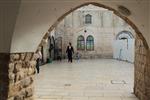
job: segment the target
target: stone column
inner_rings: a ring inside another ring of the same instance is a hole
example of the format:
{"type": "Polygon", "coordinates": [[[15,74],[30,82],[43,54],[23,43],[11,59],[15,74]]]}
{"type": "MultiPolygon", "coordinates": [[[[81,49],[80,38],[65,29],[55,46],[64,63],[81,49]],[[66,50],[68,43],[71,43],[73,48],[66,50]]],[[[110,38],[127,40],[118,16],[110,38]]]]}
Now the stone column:
{"type": "Polygon", "coordinates": [[[14,54],[6,54],[0,55],[0,70],[0,87],[2,87],[0,91],[0,100],[31,100],[35,99],[33,97],[34,90],[33,86],[35,70],[36,60],[34,57],[34,53],[16,53],[14,54]]]}
{"type": "Polygon", "coordinates": [[[147,53],[147,63],[145,71],[145,93],[146,99],[144,100],[149,100],[150,98],[150,49],[147,53]]]}
{"type": "Polygon", "coordinates": [[[149,100],[150,96],[150,59],[149,59],[150,57],[149,52],[150,54],[149,50],[144,47],[143,42],[141,39],[137,39],[136,41],[135,52],[135,76],[134,74],[135,78],[134,91],[136,96],[141,100],[149,100]]]}

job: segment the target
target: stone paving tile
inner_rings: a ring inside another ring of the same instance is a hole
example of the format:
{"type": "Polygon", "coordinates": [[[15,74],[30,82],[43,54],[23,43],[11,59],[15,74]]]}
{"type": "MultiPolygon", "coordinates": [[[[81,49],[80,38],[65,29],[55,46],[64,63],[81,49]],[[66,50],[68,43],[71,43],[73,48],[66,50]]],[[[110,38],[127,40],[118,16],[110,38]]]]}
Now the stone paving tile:
{"type": "Polygon", "coordinates": [[[123,100],[119,97],[89,97],[89,99],[87,100],[123,100]]]}
{"type": "Polygon", "coordinates": [[[123,93],[119,92],[105,92],[104,95],[104,97],[123,97],[123,93]]]}
{"type": "Polygon", "coordinates": [[[62,100],[63,97],[61,96],[38,96],[40,97],[35,97],[35,100],[62,100]]]}
{"type": "Polygon", "coordinates": [[[93,60],[81,60],[79,63],[75,61],[72,63],[67,63],[67,61],[58,62],[54,62],[40,67],[40,74],[36,75],[35,78],[35,100],[138,100],[133,93],[134,79],[134,68],[133,64],[128,63],[120,61],[118,61],[110,59],[103,59],[95,60],[97,59],[93,60]],[[111,81],[113,80],[122,80],[126,82],[126,84],[112,84],[111,81]]]}
{"type": "Polygon", "coordinates": [[[138,100],[140,99],[134,98],[122,98],[122,100],[138,100]]]}
{"type": "Polygon", "coordinates": [[[72,96],[70,97],[63,97],[63,99],[61,100],[88,100],[88,97],[83,96],[85,97],[81,96],[76,97],[72,96]]]}
{"type": "Polygon", "coordinates": [[[123,94],[123,97],[126,98],[136,98],[136,97],[133,93],[129,93],[127,92],[123,94]]]}
{"type": "Polygon", "coordinates": [[[84,96],[84,92],[83,91],[79,92],[81,91],[70,91],[69,94],[69,96],[74,96],[79,97],[80,96],[84,96]]]}
{"type": "Polygon", "coordinates": [[[100,91],[92,91],[90,92],[86,92],[85,91],[84,96],[104,96],[104,93],[100,91]]]}

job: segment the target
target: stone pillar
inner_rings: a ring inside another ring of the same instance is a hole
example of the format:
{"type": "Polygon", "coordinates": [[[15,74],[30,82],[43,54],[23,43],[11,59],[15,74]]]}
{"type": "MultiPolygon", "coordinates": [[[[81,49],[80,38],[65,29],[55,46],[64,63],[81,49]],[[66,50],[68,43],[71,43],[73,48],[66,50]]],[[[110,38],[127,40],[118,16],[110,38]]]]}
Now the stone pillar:
{"type": "Polygon", "coordinates": [[[145,73],[145,93],[146,99],[144,100],[149,100],[150,98],[150,49],[147,53],[147,63],[145,73]]]}
{"type": "Polygon", "coordinates": [[[18,53],[14,54],[4,54],[4,56],[1,55],[0,58],[0,65],[1,70],[0,71],[2,74],[0,74],[0,87],[4,87],[0,89],[0,100],[33,100],[33,86],[35,70],[36,60],[34,57],[34,53],[18,53]]]}
{"type": "Polygon", "coordinates": [[[149,50],[144,47],[143,42],[141,39],[137,39],[136,41],[135,52],[135,76],[134,74],[135,78],[134,91],[136,96],[141,100],[150,100],[147,98],[150,98],[150,59],[149,59],[150,57],[149,52],[150,54],[149,50]]]}

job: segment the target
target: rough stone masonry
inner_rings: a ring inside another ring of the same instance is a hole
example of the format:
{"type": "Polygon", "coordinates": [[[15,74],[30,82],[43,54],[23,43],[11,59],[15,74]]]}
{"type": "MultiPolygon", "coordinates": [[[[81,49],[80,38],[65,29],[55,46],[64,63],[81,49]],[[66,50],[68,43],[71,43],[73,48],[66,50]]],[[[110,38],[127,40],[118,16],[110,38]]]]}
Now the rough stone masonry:
{"type": "Polygon", "coordinates": [[[34,100],[33,96],[34,90],[33,86],[35,70],[36,60],[34,56],[34,53],[17,53],[15,54],[0,54],[0,100],[34,100]]]}
{"type": "Polygon", "coordinates": [[[134,92],[137,97],[141,100],[150,100],[150,51],[144,47],[143,42],[141,39],[137,39],[136,41],[135,56],[135,73],[134,77],[135,75],[134,84],[134,92]]]}

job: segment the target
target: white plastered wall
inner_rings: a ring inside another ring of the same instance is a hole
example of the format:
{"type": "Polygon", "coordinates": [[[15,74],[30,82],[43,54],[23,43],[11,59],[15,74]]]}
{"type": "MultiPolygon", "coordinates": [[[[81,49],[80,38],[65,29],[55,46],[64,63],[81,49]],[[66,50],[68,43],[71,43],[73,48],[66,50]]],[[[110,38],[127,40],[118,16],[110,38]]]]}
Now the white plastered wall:
{"type": "Polygon", "coordinates": [[[6,53],[10,52],[11,40],[14,29],[15,24],[17,17],[19,7],[20,1],[21,0],[12,0],[14,1],[6,0],[0,0],[0,53],[3,52],[1,53],[6,53]]]}

